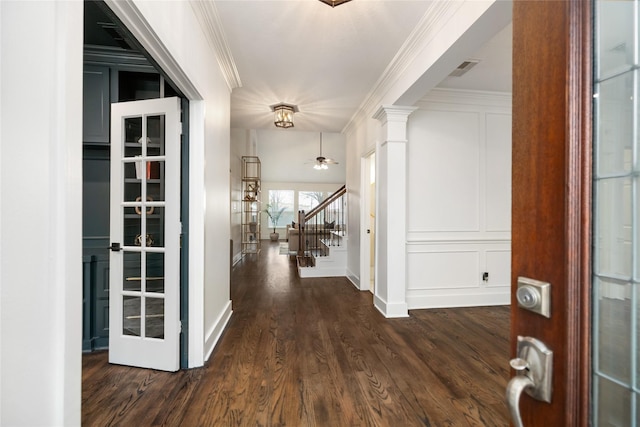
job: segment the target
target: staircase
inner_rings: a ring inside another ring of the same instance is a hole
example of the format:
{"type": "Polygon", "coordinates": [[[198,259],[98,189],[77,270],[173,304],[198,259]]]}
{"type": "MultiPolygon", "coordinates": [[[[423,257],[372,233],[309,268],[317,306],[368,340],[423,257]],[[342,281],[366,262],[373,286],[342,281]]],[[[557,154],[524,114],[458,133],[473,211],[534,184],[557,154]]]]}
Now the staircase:
{"type": "Polygon", "coordinates": [[[347,248],[348,240],[346,226],[346,186],[343,186],[307,214],[303,211],[298,211],[299,233],[299,250],[297,254],[297,264],[298,274],[300,278],[323,277],[333,277],[346,276],[347,264],[347,248]]]}

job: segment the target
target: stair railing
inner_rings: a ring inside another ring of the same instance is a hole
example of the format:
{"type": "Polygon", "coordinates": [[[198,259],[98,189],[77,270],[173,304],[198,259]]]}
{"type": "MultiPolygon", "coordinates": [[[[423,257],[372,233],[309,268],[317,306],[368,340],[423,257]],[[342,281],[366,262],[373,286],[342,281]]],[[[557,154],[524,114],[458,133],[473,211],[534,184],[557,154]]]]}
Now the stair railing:
{"type": "Polygon", "coordinates": [[[307,213],[302,210],[298,212],[299,231],[298,236],[298,256],[307,257],[327,256],[329,246],[340,246],[342,243],[342,237],[346,236],[346,185],[344,185],[317,206],[307,213]]]}

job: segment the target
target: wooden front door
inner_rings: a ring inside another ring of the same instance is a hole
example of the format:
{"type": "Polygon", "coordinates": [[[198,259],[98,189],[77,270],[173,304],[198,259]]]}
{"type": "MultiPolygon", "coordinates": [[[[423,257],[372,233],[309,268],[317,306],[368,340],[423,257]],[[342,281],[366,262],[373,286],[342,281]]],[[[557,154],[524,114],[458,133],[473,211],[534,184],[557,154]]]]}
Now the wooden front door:
{"type": "Polygon", "coordinates": [[[523,392],[519,402],[523,426],[568,426],[587,425],[589,417],[590,381],[590,341],[591,236],[592,93],[591,2],[582,0],[552,1],[516,1],[513,10],[513,147],[512,284],[511,357],[515,358],[518,337],[530,337],[542,341],[553,353],[550,403],[538,401],[523,392]],[[516,298],[518,279],[523,277],[550,283],[550,316],[546,317],[519,306],[516,298]]]}

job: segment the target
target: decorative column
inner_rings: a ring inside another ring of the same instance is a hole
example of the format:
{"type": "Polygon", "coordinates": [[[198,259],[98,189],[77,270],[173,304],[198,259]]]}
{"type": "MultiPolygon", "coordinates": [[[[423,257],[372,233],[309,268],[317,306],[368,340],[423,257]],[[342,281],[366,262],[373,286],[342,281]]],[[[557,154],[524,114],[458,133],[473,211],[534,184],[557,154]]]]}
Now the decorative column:
{"type": "Polygon", "coordinates": [[[406,137],[408,116],[417,108],[397,106],[382,106],[373,117],[382,123],[380,140],[376,155],[377,171],[376,183],[377,199],[376,230],[377,234],[376,253],[376,279],[374,305],[386,317],[408,317],[408,308],[406,300],[406,228],[407,214],[406,137]]]}

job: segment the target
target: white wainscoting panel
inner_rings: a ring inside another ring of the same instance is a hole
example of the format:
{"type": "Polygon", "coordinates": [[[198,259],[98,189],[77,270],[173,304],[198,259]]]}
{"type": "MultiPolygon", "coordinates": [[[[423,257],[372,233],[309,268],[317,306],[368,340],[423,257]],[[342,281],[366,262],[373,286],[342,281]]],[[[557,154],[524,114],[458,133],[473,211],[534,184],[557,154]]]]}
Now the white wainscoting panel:
{"type": "Polygon", "coordinates": [[[420,309],[442,307],[453,307],[499,305],[510,304],[510,240],[498,241],[469,240],[467,241],[451,241],[413,242],[408,244],[407,267],[409,281],[407,291],[407,302],[409,309],[420,309]],[[482,281],[483,272],[489,272],[489,281],[482,281]]]}
{"type": "Polygon", "coordinates": [[[435,89],[417,104],[421,107],[410,116],[408,128],[408,159],[407,163],[408,189],[407,268],[407,302],[409,309],[510,304],[511,211],[511,94],[435,89]],[[484,272],[490,273],[487,282],[481,278],[484,272]]]}
{"type": "Polygon", "coordinates": [[[480,267],[479,252],[475,250],[469,250],[431,251],[427,250],[422,252],[408,252],[408,272],[411,277],[420,277],[422,280],[409,283],[409,290],[413,289],[468,288],[476,288],[478,285],[478,279],[476,274],[480,267]]]}
{"type": "Polygon", "coordinates": [[[408,226],[417,225],[426,231],[450,230],[466,232],[479,230],[479,192],[480,154],[481,116],[475,112],[453,111],[437,111],[417,110],[410,116],[408,154],[407,158],[408,170],[408,226]]]}
{"type": "Polygon", "coordinates": [[[486,292],[470,292],[464,289],[442,289],[430,291],[409,291],[407,297],[408,310],[439,308],[470,307],[508,305],[510,304],[510,294],[508,291],[494,288],[487,288],[486,292]]]}
{"type": "Polygon", "coordinates": [[[485,205],[486,231],[510,231],[511,227],[511,137],[511,114],[504,114],[487,113],[486,118],[486,153],[485,157],[486,167],[486,192],[485,205]]]}
{"type": "Polygon", "coordinates": [[[488,287],[510,287],[510,281],[511,251],[507,249],[501,250],[490,250],[486,250],[486,269],[485,271],[489,273],[487,284],[488,287]]]}

